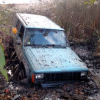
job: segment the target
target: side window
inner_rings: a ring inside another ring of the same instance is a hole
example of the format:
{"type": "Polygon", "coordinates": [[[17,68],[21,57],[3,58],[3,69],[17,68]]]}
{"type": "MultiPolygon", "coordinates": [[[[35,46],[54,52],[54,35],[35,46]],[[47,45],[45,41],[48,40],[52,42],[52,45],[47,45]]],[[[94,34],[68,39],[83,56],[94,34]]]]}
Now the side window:
{"type": "Polygon", "coordinates": [[[22,25],[19,32],[19,36],[21,39],[22,40],[24,32],[24,27],[22,25]]]}
{"type": "Polygon", "coordinates": [[[24,28],[20,21],[18,20],[15,27],[16,27],[18,31],[18,35],[16,36],[20,37],[21,41],[22,40],[24,32],[24,28]]]}

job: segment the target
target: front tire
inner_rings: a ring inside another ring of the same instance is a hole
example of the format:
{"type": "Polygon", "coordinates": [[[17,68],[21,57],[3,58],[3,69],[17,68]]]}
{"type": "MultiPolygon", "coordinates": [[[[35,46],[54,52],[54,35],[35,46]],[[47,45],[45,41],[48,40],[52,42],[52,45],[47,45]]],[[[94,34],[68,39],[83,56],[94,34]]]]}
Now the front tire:
{"type": "Polygon", "coordinates": [[[26,74],[24,69],[22,68],[21,68],[18,74],[18,80],[24,80],[22,79],[26,78],[26,74]]]}
{"type": "Polygon", "coordinates": [[[22,63],[20,64],[19,65],[14,67],[13,70],[13,74],[14,72],[13,77],[14,78],[19,81],[24,79],[25,77],[26,79],[26,74],[25,69],[22,63]]]}

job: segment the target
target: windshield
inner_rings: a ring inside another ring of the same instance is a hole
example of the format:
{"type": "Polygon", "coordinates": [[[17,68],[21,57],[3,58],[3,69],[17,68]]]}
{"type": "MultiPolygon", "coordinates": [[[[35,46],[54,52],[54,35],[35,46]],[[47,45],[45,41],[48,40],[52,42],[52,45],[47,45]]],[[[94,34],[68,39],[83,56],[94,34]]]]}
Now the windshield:
{"type": "Polygon", "coordinates": [[[24,44],[28,46],[28,45],[35,46],[62,46],[66,47],[67,45],[66,41],[66,37],[64,31],[54,30],[48,30],[44,29],[46,30],[42,29],[34,29],[28,28],[30,29],[26,29],[25,35],[24,44]]]}

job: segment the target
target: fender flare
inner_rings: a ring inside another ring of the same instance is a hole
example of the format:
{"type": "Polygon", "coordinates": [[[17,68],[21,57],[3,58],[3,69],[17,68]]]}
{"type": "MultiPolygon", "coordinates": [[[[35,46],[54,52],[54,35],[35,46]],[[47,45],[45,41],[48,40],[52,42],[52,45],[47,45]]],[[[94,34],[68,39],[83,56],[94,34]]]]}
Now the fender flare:
{"type": "Polygon", "coordinates": [[[29,71],[30,73],[29,67],[27,63],[23,57],[22,62],[23,64],[25,69],[27,78],[29,79],[30,78],[29,71]]]}

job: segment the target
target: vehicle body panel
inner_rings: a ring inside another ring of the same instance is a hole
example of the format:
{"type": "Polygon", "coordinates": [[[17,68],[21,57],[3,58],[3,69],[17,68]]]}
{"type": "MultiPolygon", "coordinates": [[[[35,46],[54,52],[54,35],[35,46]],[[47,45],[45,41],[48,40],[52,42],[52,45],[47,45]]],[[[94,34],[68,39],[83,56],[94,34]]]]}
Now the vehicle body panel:
{"type": "MultiPolygon", "coordinates": [[[[47,30],[52,30],[63,31],[64,33],[64,29],[59,26],[46,17],[44,16],[29,14],[25,14],[17,13],[15,22],[14,27],[17,27],[18,33],[15,35],[14,33],[13,36],[15,50],[20,61],[21,62],[24,64],[25,68],[25,69],[29,75],[26,75],[31,78],[34,73],[34,75],[38,74],[43,73],[45,77],[44,78],[39,80],[40,79],[35,79],[35,82],[33,83],[37,83],[39,82],[40,84],[45,81],[42,79],[47,79],[45,80],[51,79],[51,81],[55,82],[54,78],[56,78],[58,81],[57,76],[58,75],[64,76],[59,78],[61,80],[57,82],[61,82],[64,77],[65,80],[62,81],[65,81],[68,79],[74,80],[73,79],[73,78],[78,79],[81,77],[81,72],[88,72],[88,69],[86,65],[77,55],[70,47],[66,36],[65,42],[66,40],[66,47],[61,47],[63,45],[60,45],[60,47],[49,46],[46,46],[46,47],[42,45],[37,47],[33,45],[27,46],[29,45],[25,45],[25,34],[28,34],[26,30],[29,28],[40,30],[40,29],[47,30]],[[23,31],[23,35],[21,38],[20,35],[21,29],[22,25],[24,29],[23,31]],[[15,41],[20,40],[21,40],[21,43],[19,44],[15,41]],[[17,25],[18,23],[19,20],[20,22],[19,26],[17,25]],[[68,76],[70,78],[65,78],[68,76]]],[[[54,34],[50,37],[52,38],[52,37],[54,34]]],[[[46,36],[47,40],[49,37],[47,38],[46,36]]],[[[56,40],[56,35],[55,38],[56,40]]],[[[59,43],[58,39],[57,40],[59,43]]],[[[59,37],[59,34],[58,35],[59,37]]]]}
{"type": "Polygon", "coordinates": [[[25,47],[25,50],[26,54],[28,57],[31,64],[31,67],[33,67],[35,73],[54,72],[69,72],[73,71],[71,72],[76,71],[88,71],[88,70],[85,63],[83,63],[81,59],[72,51],[70,47],[64,48],[39,48],[29,47],[25,47]]]}
{"type": "Polygon", "coordinates": [[[24,14],[18,13],[16,14],[22,22],[25,27],[28,28],[32,28],[45,29],[52,29],[61,30],[65,30],[59,26],[55,23],[46,17],[45,16],[30,14],[24,14]]]}

